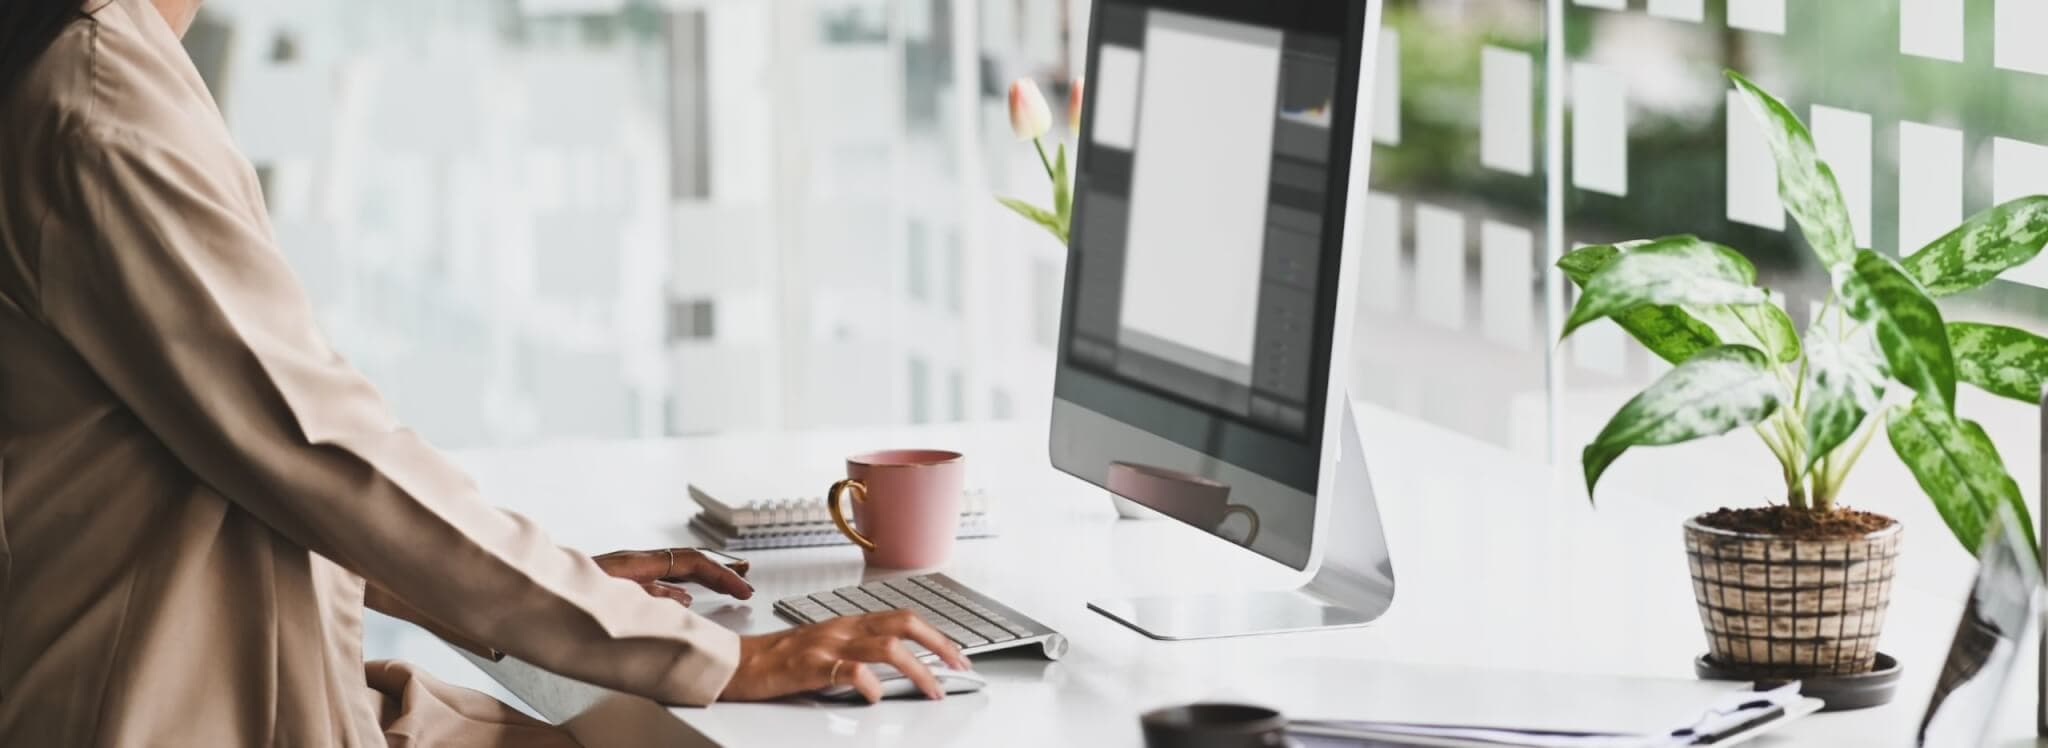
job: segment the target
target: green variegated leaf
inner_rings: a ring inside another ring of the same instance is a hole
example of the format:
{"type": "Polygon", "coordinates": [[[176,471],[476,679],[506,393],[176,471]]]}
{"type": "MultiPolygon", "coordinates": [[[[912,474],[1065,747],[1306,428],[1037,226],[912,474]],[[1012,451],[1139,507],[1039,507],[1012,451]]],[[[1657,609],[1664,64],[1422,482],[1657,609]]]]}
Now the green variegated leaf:
{"type": "Polygon", "coordinates": [[[1688,236],[1658,240],[1622,253],[1588,278],[1564,329],[1565,336],[1588,323],[1643,306],[1654,305],[1702,307],[1729,304],[1759,304],[1768,300],[1763,290],[1755,286],[1755,268],[1735,250],[1688,236]]]}
{"type": "MultiPolygon", "coordinates": [[[[1675,306],[1648,305],[1627,310],[1613,316],[1614,322],[1653,353],[1672,364],[1682,363],[1701,351],[1716,346],[1721,342],[1710,328],[1675,306]]],[[[1559,260],[1558,266],[1575,285],[1583,288],[1590,278],[1629,248],[1642,246],[1641,241],[1618,245],[1596,245],[1579,248],[1559,260]]]]}
{"type": "Polygon", "coordinates": [[[2018,486],[2008,472],[1993,443],[1977,423],[1953,417],[1945,408],[1922,399],[1892,411],[1888,433],[1897,455],[1907,465],[1959,541],[1974,556],[1988,524],[2000,505],[2011,506],[2031,544],[2037,542],[2029,513],[2018,486]]]}
{"type": "Polygon", "coordinates": [[[1718,346],[1721,342],[1708,327],[1676,307],[1659,305],[1639,307],[1614,316],[1614,321],[1655,355],[1671,364],[1683,363],[1702,351],[1718,346]]]}
{"type": "Polygon", "coordinates": [[[1760,304],[1728,305],[1700,308],[1688,307],[1686,311],[1714,331],[1718,339],[1726,343],[1749,345],[1771,353],[1776,360],[1785,362],[1796,361],[1802,352],[1801,343],[1797,331],[1788,315],[1774,304],[1769,302],[1760,304]]]}
{"type": "Polygon", "coordinates": [[[1054,201],[1054,210],[1059,226],[1059,234],[1064,237],[1069,235],[1071,223],[1072,205],[1072,187],[1070,179],[1070,167],[1066,143],[1061,143],[1058,148],[1053,179],[1054,201]]]}
{"type": "Polygon", "coordinates": [[[1566,254],[1556,265],[1578,286],[1583,287],[1592,276],[1612,262],[1620,254],[1657,243],[1685,240],[1697,241],[1697,237],[1689,235],[1678,235],[1659,239],[1634,240],[1607,245],[1586,245],[1566,254]]]}
{"type": "Polygon", "coordinates": [[[1775,352],[1779,361],[1787,362],[1795,361],[1801,356],[1803,349],[1798,331],[1784,309],[1775,303],[1736,308],[1739,317],[1744,320],[1746,329],[1759,331],[1759,341],[1767,352],[1775,352]]]}
{"type": "Polygon", "coordinates": [[[1993,394],[2032,404],[2041,402],[2044,383],[2048,383],[2048,340],[2021,329],[1977,323],[1959,322],[1949,324],[1947,328],[1960,379],[1993,394]]]}
{"type": "Polygon", "coordinates": [[[998,202],[1028,220],[1040,225],[1064,244],[1067,240],[1067,233],[1056,214],[1019,199],[1006,197],[997,197],[998,202]]]}
{"type": "Polygon", "coordinates": [[[1958,228],[1907,258],[1903,263],[1910,274],[1933,296],[1945,296],[1981,287],[2006,271],[2030,262],[2048,242],[2048,196],[2034,196],[2017,199],[1992,208],[1973,217],[1958,228]]]}
{"type": "Polygon", "coordinates": [[[1871,412],[1880,405],[1887,376],[1883,357],[1867,327],[1856,326],[1845,334],[1836,328],[1836,316],[1815,321],[1807,337],[1807,366],[1804,387],[1805,428],[1808,438],[1808,463],[1800,467],[1802,472],[1811,470],[1815,462],[1829,455],[1850,439],[1871,412]]]}
{"type": "Polygon", "coordinates": [[[1869,250],[1858,250],[1852,263],[1836,269],[1836,290],[1851,317],[1870,326],[1892,378],[1909,387],[1946,412],[1954,412],[1956,371],[1947,331],[1938,307],[1893,260],[1869,250]]]}
{"type": "MultiPolygon", "coordinates": [[[[1796,361],[1801,350],[1797,329],[1783,310],[1771,304],[1696,307],[1642,306],[1612,316],[1618,324],[1652,351],[1674,364],[1681,363],[1701,350],[1727,342],[1745,344],[1772,352],[1780,361],[1796,361]]],[[[1619,245],[1594,245],[1580,248],[1562,258],[1557,265],[1576,284],[1583,288],[1592,277],[1627,251],[1661,242],[1698,241],[1695,237],[1683,236],[1648,242],[1635,242],[1619,245]]],[[[1735,268],[1746,275],[1754,273],[1744,260],[1735,268]]]]}
{"type": "Polygon", "coordinates": [[[1581,456],[1590,499],[1601,476],[1622,453],[1633,447],[1670,445],[1721,434],[1766,420],[1782,402],[1781,386],[1771,372],[1768,358],[1758,350],[1744,346],[1722,346],[1704,351],[1667,373],[1622,408],[1581,456]]]}
{"type": "Polygon", "coordinates": [[[1819,158],[1812,136],[1802,121],[1781,102],[1735,71],[1727,73],[1759,123],[1777,163],[1779,197],[1798,222],[1824,267],[1833,268],[1850,260],[1857,247],[1846,203],[1831,168],[1819,158]]]}
{"type": "Polygon", "coordinates": [[[1621,254],[1623,249],[1614,245],[1589,245],[1577,249],[1560,258],[1556,265],[1576,286],[1582,287],[1599,271],[1603,269],[1621,254]]]}

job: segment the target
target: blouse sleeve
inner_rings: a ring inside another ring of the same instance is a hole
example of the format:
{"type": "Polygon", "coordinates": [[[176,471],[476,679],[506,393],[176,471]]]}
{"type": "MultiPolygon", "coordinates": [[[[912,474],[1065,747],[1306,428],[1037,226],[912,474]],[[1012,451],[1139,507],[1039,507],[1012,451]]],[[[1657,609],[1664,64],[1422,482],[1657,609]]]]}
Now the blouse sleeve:
{"type": "Polygon", "coordinates": [[[582,553],[556,546],[533,522],[485,503],[473,483],[440,452],[394,421],[379,394],[320,336],[305,294],[276,248],[244,161],[181,143],[175,135],[88,131],[75,136],[65,177],[76,179],[53,220],[64,224],[42,251],[45,313],[52,325],[129,408],[199,479],[288,538],[355,571],[452,632],[578,680],[678,704],[702,705],[716,700],[738,664],[737,635],[627,581],[610,578],[582,553]]]}

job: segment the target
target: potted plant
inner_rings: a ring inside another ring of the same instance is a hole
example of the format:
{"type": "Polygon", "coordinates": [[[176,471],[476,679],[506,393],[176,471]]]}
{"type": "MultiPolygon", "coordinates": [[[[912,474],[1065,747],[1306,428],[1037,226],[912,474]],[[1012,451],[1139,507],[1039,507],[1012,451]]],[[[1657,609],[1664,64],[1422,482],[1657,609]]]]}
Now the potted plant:
{"type": "Polygon", "coordinates": [[[1832,280],[1832,290],[1803,336],[1757,283],[1755,268],[1739,252],[1689,235],[1578,249],[1557,264],[1581,291],[1563,330],[1566,336],[1597,320],[1610,319],[1674,368],[1628,402],[1582,452],[1582,464],[1589,497],[1607,468],[1631,448],[1676,444],[1752,428],[1777,459],[1787,490],[1782,504],[1700,514],[1685,524],[1685,545],[1713,666],[1759,679],[1863,674],[1873,669],[1902,530],[1895,519],[1842,506],[1844,480],[1881,431],[1962,545],[1974,555],[2000,505],[2010,506],[2033,542],[2033,529],[2019,489],[1983,428],[1955,414],[1957,382],[2037,406],[2048,374],[2048,339],[2010,327],[1946,321],[1934,299],[1976,288],[2034,258],[2048,242],[2048,197],[2021,198],[1981,213],[1902,262],[1855,245],[1848,211],[1831,168],[1819,158],[1807,127],[1786,106],[1736,72],[1728,76],[1764,128],[1777,164],[1779,195],[1832,280]]]}

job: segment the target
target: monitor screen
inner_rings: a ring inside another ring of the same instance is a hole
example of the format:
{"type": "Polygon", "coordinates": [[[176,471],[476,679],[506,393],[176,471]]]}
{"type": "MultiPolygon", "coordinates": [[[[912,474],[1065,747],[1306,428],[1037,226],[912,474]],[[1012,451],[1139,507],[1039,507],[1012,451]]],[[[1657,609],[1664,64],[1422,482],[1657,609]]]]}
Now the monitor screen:
{"type": "Polygon", "coordinates": [[[1054,461],[1057,467],[1299,569],[1307,563],[1321,457],[1345,212],[1365,1],[1097,0],[1089,47],[1089,84],[1081,132],[1054,422],[1054,461]]]}

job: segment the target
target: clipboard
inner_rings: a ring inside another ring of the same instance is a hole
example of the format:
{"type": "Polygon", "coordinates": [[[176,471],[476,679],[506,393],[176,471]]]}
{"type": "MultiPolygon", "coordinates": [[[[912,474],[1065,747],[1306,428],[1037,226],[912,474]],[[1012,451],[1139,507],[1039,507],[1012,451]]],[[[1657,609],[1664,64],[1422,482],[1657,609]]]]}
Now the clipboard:
{"type": "Polygon", "coordinates": [[[1765,692],[1730,692],[1703,708],[1701,716],[1690,725],[1678,726],[1664,732],[1644,733],[1489,726],[1352,721],[1298,721],[1290,725],[1289,735],[1302,748],[1348,748],[1356,746],[1439,746],[1449,748],[1664,748],[1707,745],[1720,746],[1737,745],[1818,711],[1824,704],[1818,699],[1801,696],[1796,682],[1765,692]]]}

